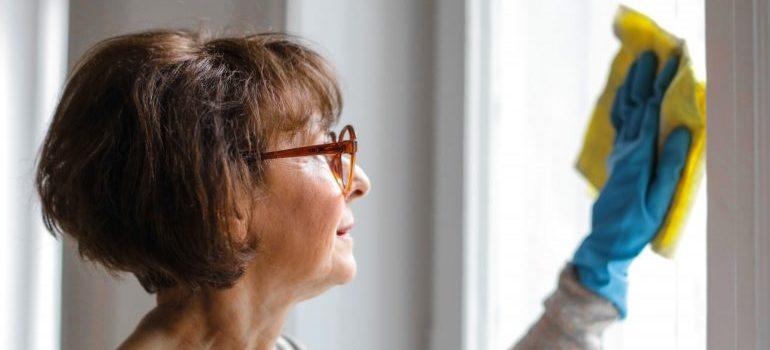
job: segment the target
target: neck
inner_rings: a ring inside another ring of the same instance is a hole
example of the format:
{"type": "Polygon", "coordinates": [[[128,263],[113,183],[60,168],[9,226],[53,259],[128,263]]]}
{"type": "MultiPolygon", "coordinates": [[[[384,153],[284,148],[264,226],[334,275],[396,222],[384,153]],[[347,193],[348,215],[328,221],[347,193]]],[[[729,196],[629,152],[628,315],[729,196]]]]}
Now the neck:
{"type": "Polygon", "coordinates": [[[163,342],[172,342],[184,348],[213,348],[272,350],[281,332],[286,316],[296,302],[291,293],[283,292],[275,285],[266,281],[255,281],[254,277],[247,274],[232,287],[227,289],[205,289],[193,292],[179,288],[174,288],[160,292],[157,297],[158,305],[141,323],[135,334],[144,332],[162,334],[163,342]]]}

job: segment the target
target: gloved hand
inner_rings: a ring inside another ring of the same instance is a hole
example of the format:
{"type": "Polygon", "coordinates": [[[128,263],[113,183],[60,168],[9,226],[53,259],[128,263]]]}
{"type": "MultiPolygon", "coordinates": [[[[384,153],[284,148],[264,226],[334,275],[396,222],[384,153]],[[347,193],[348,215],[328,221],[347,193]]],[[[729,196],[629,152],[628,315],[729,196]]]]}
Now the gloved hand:
{"type": "Polygon", "coordinates": [[[678,57],[671,58],[656,78],[657,58],[653,52],[644,52],[632,65],[625,81],[618,91],[610,114],[616,134],[612,152],[608,160],[608,179],[593,207],[592,216],[592,230],[576,251],[572,261],[580,281],[584,286],[611,301],[617,308],[622,319],[626,314],[627,272],[631,262],[654,237],[666,215],[688,153],[691,139],[689,131],[680,127],[671,133],[665,142],[661,153],[657,156],[657,137],[659,133],[660,108],[664,94],[675,74],[678,66],[678,57]]]}

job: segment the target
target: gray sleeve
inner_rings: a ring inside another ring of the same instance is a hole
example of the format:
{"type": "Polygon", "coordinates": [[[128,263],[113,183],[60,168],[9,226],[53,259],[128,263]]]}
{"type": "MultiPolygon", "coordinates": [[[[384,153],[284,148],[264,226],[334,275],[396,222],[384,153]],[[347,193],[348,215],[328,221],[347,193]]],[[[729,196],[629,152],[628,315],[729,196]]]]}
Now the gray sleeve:
{"type": "Polygon", "coordinates": [[[516,350],[545,349],[601,349],[602,332],[618,318],[618,313],[614,306],[607,300],[584,288],[579,282],[572,266],[568,264],[562,271],[560,275],[557,289],[544,301],[545,311],[525,335],[512,349],[516,350]]]}
{"type": "Polygon", "coordinates": [[[306,350],[306,348],[295,339],[292,337],[285,334],[277,339],[275,346],[275,350],[306,350]]]}

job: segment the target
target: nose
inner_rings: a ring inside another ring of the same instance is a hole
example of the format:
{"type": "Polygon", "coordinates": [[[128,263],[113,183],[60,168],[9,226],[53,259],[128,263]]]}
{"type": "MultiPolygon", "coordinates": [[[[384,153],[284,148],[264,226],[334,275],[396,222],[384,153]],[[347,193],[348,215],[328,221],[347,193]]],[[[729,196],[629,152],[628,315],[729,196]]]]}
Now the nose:
{"type": "Polygon", "coordinates": [[[353,180],[350,191],[347,197],[347,202],[352,202],[357,199],[365,197],[369,192],[371,188],[371,184],[369,178],[365,173],[362,168],[356,165],[354,171],[353,180]]]}

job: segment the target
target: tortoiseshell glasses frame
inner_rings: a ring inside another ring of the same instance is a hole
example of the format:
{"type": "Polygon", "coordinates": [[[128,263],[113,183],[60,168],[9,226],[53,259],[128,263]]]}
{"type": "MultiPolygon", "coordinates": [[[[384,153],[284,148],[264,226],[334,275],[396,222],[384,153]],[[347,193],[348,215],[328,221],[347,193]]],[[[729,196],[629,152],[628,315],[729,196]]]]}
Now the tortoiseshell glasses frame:
{"type": "Polygon", "coordinates": [[[351,125],[347,125],[340,131],[338,139],[334,132],[330,132],[331,142],[323,144],[307,146],[276,151],[266,152],[260,155],[262,160],[320,155],[326,155],[333,175],[342,190],[343,194],[347,196],[350,191],[355,168],[355,164],[357,149],[357,139],[354,129],[351,125]],[[346,170],[343,158],[346,154],[350,157],[349,166],[346,170]]]}

